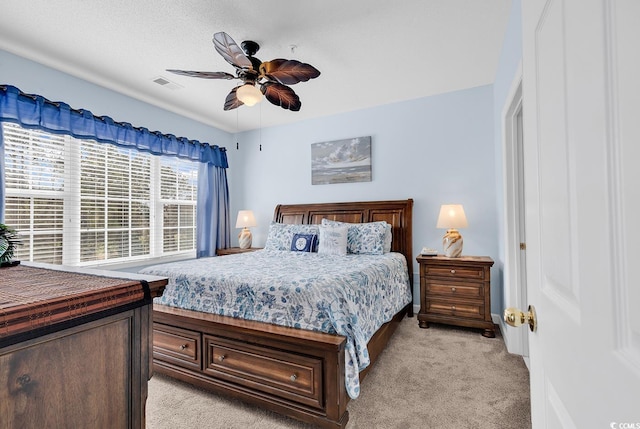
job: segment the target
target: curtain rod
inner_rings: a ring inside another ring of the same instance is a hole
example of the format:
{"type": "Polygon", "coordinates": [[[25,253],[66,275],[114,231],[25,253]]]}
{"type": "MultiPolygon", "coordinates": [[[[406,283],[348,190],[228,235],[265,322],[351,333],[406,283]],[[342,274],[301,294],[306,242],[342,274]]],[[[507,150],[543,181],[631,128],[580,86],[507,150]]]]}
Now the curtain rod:
{"type": "MultiPolygon", "coordinates": [[[[89,112],[95,118],[105,123],[109,122],[105,118],[105,116],[97,116],[85,109],[77,109],[73,108],[66,103],[52,101],[42,96],[26,93],[21,90],[18,90],[20,96],[26,97],[36,101],[40,98],[43,102],[54,106],[58,109],[63,104],[69,107],[70,111],[83,116],[85,112],[89,112]]],[[[130,126],[134,129],[141,131],[146,130],[151,133],[155,134],[166,135],[159,131],[150,131],[143,127],[136,127],[129,123],[114,121],[112,118],[108,117],[114,124],[125,126],[130,126]]],[[[8,85],[4,84],[0,84],[0,90],[5,91],[8,89],[8,85]]],[[[203,146],[212,146],[208,143],[198,141],[199,144],[203,146]]],[[[219,150],[226,151],[226,147],[218,147],[219,150]]]]}

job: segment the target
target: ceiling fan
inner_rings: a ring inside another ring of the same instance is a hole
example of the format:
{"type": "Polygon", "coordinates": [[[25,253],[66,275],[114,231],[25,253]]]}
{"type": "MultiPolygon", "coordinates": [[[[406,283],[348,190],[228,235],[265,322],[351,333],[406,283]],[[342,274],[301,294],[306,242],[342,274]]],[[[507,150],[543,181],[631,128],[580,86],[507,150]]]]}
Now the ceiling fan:
{"type": "Polygon", "coordinates": [[[318,77],[321,72],[311,65],[294,60],[279,59],[263,62],[254,56],[259,49],[259,44],[253,41],[243,41],[240,48],[232,38],[225,32],[218,32],[213,35],[213,42],[216,50],[226,61],[236,68],[236,76],[226,72],[210,72],[167,69],[167,71],[179,75],[209,79],[239,79],[245,83],[233,88],[226,98],[224,106],[224,111],[234,109],[244,104],[251,106],[260,101],[263,95],[273,104],[292,111],[299,111],[301,107],[301,102],[297,94],[287,85],[291,85],[318,77]],[[257,83],[260,89],[255,88],[257,83]]]}

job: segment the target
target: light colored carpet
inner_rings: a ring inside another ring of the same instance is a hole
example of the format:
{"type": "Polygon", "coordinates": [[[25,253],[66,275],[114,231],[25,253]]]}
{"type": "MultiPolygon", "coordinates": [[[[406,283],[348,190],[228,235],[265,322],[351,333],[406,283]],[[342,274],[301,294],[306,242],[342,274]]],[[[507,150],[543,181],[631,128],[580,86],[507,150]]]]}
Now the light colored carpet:
{"type": "MultiPolygon", "coordinates": [[[[348,429],[464,428],[487,429],[514,428],[525,429],[531,427],[528,371],[521,357],[508,354],[500,333],[493,339],[483,338],[477,330],[436,325],[428,329],[419,329],[416,317],[404,319],[385,350],[362,384],[360,398],[349,401],[348,408],[350,415],[348,429]]],[[[149,395],[147,403],[147,427],[151,429],[212,428],[237,429],[313,428],[296,421],[236,400],[207,392],[161,375],[154,375],[149,384],[149,395]]]]}

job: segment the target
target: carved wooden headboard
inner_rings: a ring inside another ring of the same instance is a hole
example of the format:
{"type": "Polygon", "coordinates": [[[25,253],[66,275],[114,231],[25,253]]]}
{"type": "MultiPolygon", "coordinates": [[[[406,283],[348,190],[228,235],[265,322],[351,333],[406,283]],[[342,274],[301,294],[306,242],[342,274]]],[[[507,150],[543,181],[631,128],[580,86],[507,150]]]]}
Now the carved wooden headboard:
{"type": "Polygon", "coordinates": [[[361,223],[379,221],[385,221],[392,225],[392,251],[404,254],[407,260],[409,279],[413,296],[413,280],[412,269],[413,265],[412,246],[412,215],[413,199],[405,200],[355,202],[321,203],[282,205],[276,205],[273,221],[281,223],[292,224],[320,224],[322,218],[351,223],[361,223]]]}

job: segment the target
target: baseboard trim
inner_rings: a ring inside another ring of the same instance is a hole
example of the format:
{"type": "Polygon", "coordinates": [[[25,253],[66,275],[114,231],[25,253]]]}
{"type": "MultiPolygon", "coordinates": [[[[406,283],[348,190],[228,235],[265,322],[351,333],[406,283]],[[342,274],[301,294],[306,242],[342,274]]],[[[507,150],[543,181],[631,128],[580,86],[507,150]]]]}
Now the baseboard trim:
{"type": "Polygon", "coordinates": [[[504,327],[503,320],[500,315],[491,313],[491,315],[493,323],[498,326],[501,332],[504,332],[504,327]]]}
{"type": "Polygon", "coordinates": [[[416,315],[419,313],[420,309],[420,305],[415,305],[414,303],[413,307],[415,316],[416,315]]]}

